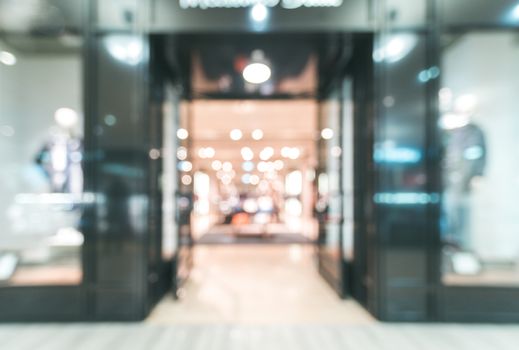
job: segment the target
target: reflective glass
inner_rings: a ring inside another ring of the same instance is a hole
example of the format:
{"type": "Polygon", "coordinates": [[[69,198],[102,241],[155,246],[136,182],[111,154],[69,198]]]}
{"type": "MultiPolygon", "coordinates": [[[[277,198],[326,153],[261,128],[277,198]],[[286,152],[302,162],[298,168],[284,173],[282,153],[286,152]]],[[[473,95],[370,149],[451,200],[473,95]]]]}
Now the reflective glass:
{"type": "MultiPolygon", "coordinates": [[[[83,189],[83,128],[81,38],[75,35],[66,23],[56,22],[56,27],[43,34],[39,31],[41,23],[32,23],[28,7],[20,6],[13,14],[27,19],[27,27],[20,22],[4,22],[0,38],[0,225],[0,286],[27,285],[61,285],[78,284],[82,281],[81,250],[84,238],[78,226],[82,217],[83,189]]],[[[49,13],[60,19],[60,11],[49,13]]],[[[40,19],[44,20],[48,12],[42,12],[40,19]]],[[[6,6],[10,2],[3,1],[0,5],[6,6]]]]}
{"type": "Polygon", "coordinates": [[[442,88],[440,92],[441,116],[439,122],[444,143],[443,176],[444,189],[443,196],[442,238],[443,244],[443,281],[448,284],[477,285],[519,285],[519,214],[517,203],[519,196],[519,148],[517,106],[519,95],[519,83],[516,77],[519,70],[519,40],[516,32],[491,31],[487,32],[472,32],[461,35],[448,35],[443,37],[442,73],[442,88]]]}

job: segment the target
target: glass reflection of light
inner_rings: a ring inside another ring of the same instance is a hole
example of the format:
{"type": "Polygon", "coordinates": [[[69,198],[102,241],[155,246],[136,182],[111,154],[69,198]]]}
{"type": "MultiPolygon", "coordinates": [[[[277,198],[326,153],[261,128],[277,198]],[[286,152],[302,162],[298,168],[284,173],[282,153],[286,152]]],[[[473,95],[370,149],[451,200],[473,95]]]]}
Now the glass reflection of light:
{"type": "Polygon", "coordinates": [[[377,147],[374,152],[374,158],[375,162],[380,163],[412,164],[417,163],[422,159],[422,152],[419,150],[414,148],[397,146],[390,144],[385,145],[377,147]]]}
{"type": "Polygon", "coordinates": [[[401,60],[409,54],[413,50],[417,43],[417,39],[415,35],[411,34],[399,34],[392,36],[380,45],[380,47],[374,50],[373,58],[376,62],[380,62],[385,61],[389,63],[395,63],[401,60]]]}
{"type": "Polygon", "coordinates": [[[517,20],[519,20],[519,4],[517,4],[512,11],[512,17],[517,20]]]}
{"type": "Polygon", "coordinates": [[[428,69],[421,71],[418,75],[418,80],[423,83],[425,83],[429,81],[430,80],[438,78],[440,75],[440,69],[435,66],[428,69]]]}
{"type": "Polygon", "coordinates": [[[440,199],[439,194],[435,193],[431,194],[423,192],[389,192],[387,193],[379,193],[375,194],[374,198],[375,202],[380,204],[401,205],[412,205],[421,204],[438,203],[440,199]]]}
{"type": "Polygon", "coordinates": [[[110,35],[104,39],[106,47],[111,56],[121,62],[131,65],[135,65],[139,64],[142,60],[143,56],[143,44],[142,40],[138,37],[129,35],[110,35]]]}
{"type": "Polygon", "coordinates": [[[104,121],[107,126],[114,126],[116,124],[117,120],[117,118],[113,115],[110,114],[105,116],[104,121]]]}
{"type": "Polygon", "coordinates": [[[473,112],[477,105],[478,101],[477,97],[475,95],[471,94],[465,94],[458,97],[455,102],[455,108],[457,112],[465,113],[469,113],[473,112]]]}
{"type": "Polygon", "coordinates": [[[482,158],[484,154],[484,151],[482,147],[480,146],[474,146],[467,148],[464,152],[464,158],[468,160],[476,160],[482,158]]]}
{"type": "Polygon", "coordinates": [[[451,130],[464,127],[470,123],[470,119],[468,115],[462,114],[450,113],[442,116],[439,121],[439,126],[443,129],[447,130],[451,130]]]}
{"type": "Polygon", "coordinates": [[[10,66],[12,66],[16,64],[17,63],[17,59],[15,55],[9,52],[5,51],[0,51],[0,62],[5,65],[10,66]]]}

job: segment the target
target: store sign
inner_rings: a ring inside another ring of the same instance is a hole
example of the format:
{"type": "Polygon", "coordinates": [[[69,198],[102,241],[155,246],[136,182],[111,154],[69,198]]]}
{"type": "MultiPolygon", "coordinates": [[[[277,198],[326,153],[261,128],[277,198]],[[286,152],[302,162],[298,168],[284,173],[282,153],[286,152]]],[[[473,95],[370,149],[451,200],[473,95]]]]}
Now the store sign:
{"type": "Polygon", "coordinates": [[[343,4],[343,0],[259,0],[261,1],[255,0],[179,0],[180,7],[184,9],[193,9],[230,8],[242,8],[251,7],[259,3],[271,8],[278,7],[286,9],[295,9],[305,7],[312,8],[339,7],[343,4]]]}

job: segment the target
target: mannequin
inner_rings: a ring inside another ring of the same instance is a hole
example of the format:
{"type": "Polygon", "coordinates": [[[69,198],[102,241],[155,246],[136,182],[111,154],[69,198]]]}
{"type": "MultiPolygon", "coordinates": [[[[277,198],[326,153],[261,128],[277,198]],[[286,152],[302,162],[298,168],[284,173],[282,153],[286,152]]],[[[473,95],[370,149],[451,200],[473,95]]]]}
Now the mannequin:
{"type": "Polygon", "coordinates": [[[470,214],[471,210],[470,205],[474,182],[483,176],[486,164],[486,145],[484,133],[481,128],[472,121],[472,113],[463,114],[446,114],[441,120],[441,125],[445,131],[444,136],[445,142],[444,171],[444,209],[446,221],[444,222],[443,241],[458,249],[466,251],[470,251],[470,214]]]}

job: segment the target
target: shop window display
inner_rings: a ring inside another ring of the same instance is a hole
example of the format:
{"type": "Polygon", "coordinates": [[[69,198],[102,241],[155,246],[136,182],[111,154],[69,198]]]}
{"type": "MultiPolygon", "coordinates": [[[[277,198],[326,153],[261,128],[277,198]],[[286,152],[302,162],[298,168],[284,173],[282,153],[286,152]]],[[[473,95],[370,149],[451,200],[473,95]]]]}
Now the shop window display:
{"type": "Polygon", "coordinates": [[[19,41],[14,37],[8,37],[6,41],[0,38],[0,161],[0,226],[0,287],[44,285],[76,285],[82,281],[81,250],[84,239],[79,227],[85,198],[83,191],[83,127],[81,83],[81,54],[78,48],[38,39],[33,37],[19,41]],[[28,47],[27,42],[32,43],[34,47],[28,47]]]}
{"type": "Polygon", "coordinates": [[[519,58],[519,37],[514,32],[472,32],[464,35],[450,35],[443,38],[442,86],[440,97],[441,116],[439,122],[444,144],[443,175],[443,211],[441,224],[443,247],[443,282],[449,285],[483,285],[506,286],[519,284],[519,212],[515,203],[519,195],[519,142],[517,136],[519,121],[516,114],[519,95],[519,82],[509,78],[517,73],[519,58]],[[501,52],[497,57],[494,53],[501,52]]]}

